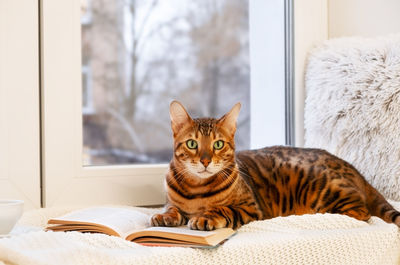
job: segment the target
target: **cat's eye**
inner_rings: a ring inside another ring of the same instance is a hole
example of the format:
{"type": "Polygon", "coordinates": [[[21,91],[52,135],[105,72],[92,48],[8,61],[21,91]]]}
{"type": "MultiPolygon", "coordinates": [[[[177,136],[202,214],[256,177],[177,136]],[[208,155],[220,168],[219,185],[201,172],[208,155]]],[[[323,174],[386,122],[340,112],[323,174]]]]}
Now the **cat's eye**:
{"type": "Polygon", "coordinates": [[[224,145],[224,141],[220,140],[216,140],[218,141],[215,141],[213,147],[214,145],[214,149],[218,150],[222,149],[224,145]]]}
{"type": "Polygon", "coordinates": [[[198,145],[196,141],[192,139],[190,139],[186,141],[186,144],[189,149],[196,149],[198,145]]]}

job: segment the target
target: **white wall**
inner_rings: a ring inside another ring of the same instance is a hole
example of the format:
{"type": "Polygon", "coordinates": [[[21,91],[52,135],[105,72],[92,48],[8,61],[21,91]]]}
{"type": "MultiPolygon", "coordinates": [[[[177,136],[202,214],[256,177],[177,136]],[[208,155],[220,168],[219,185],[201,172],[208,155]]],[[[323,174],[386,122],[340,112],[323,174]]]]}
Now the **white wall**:
{"type": "Polygon", "coordinates": [[[329,0],[329,38],[357,35],[361,36],[370,37],[400,32],[400,0],[329,0]]]}
{"type": "Polygon", "coordinates": [[[315,44],[327,39],[328,37],[328,5],[327,0],[300,0],[294,1],[294,33],[295,45],[294,49],[295,57],[295,142],[296,146],[304,146],[304,102],[305,98],[304,79],[306,60],[308,52],[315,44]]]}

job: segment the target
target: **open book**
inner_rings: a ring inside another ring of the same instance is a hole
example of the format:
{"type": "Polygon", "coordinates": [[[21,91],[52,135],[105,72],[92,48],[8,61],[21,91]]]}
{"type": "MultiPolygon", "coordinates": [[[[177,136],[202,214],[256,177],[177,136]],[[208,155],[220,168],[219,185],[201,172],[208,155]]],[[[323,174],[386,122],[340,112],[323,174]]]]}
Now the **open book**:
{"type": "Polygon", "coordinates": [[[151,246],[169,246],[192,247],[213,247],[217,246],[235,233],[235,231],[229,228],[224,228],[211,231],[206,231],[190,230],[187,226],[175,227],[150,227],[149,222],[149,216],[137,210],[125,208],[103,207],[94,207],[76,211],[57,218],[53,218],[48,221],[48,230],[57,231],[74,231],[100,233],[116,236],[144,245],[151,246]]]}

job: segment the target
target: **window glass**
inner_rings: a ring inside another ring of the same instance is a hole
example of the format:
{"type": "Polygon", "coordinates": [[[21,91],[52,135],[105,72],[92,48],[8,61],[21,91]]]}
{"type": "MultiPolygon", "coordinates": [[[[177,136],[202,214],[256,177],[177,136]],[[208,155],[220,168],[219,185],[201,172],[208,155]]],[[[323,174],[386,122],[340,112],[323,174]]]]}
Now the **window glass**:
{"type": "Polygon", "coordinates": [[[171,101],[175,99],[181,101],[193,117],[220,117],[237,102],[242,102],[242,108],[238,123],[236,142],[238,149],[248,149],[250,142],[250,90],[248,0],[98,0],[81,0],[83,103],[83,149],[84,165],[95,165],[164,163],[170,160],[172,153],[172,136],[168,108],[171,101]]]}

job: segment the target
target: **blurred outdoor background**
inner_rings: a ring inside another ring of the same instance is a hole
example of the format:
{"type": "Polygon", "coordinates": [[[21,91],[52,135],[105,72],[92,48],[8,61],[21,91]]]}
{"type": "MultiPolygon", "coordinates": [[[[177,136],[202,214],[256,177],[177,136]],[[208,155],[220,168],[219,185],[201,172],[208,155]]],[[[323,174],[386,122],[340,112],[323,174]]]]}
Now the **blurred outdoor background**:
{"type": "Polygon", "coordinates": [[[239,100],[242,104],[236,137],[237,149],[249,149],[250,125],[250,85],[248,19],[248,0],[81,0],[82,57],[83,121],[83,135],[84,165],[100,165],[142,163],[166,163],[172,158],[172,138],[169,115],[169,103],[175,99],[181,101],[193,117],[219,117],[228,111],[239,100]]]}

